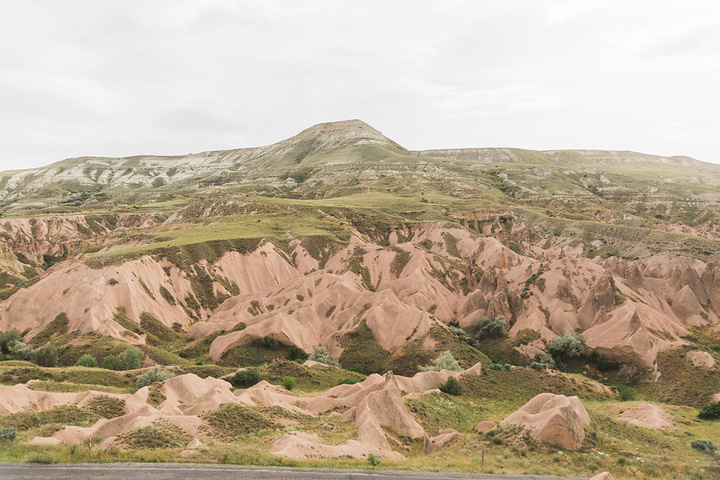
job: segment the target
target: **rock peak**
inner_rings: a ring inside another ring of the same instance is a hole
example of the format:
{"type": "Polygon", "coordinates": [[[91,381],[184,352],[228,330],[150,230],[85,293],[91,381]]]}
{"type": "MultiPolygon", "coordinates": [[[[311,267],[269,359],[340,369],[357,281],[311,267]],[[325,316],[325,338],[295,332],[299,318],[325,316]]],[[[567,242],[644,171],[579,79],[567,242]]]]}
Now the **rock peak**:
{"type": "Polygon", "coordinates": [[[304,130],[297,135],[284,142],[303,143],[309,143],[316,147],[325,148],[337,148],[350,145],[367,144],[378,144],[386,146],[398,146],[396,143],[386,137],[379,131],[363,121],[356,119],[323,123],[315,125],[304,130]]]}

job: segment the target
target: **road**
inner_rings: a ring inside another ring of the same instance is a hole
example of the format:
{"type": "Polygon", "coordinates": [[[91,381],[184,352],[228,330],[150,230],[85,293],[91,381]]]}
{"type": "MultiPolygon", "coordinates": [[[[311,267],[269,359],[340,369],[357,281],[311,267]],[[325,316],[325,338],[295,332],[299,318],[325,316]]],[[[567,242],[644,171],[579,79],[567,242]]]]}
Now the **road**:
{"type": "Polygon", "coordinates": [[[347,470],[225,466],[205,465],[159,464],[108,464],[96,465],[90,464],[66,465],[6,464],[0,464],[0,480],[28,480],[32,479],[73,480],[97,479],[108,480],[155,480],[172,479],[203,480],[207,479],[220,480],[269,480],[273,479],[294,480],[432,480],[446,479],[467,480],[473,479],[480,480],[587,480],[579,477],[564,477],[473,474],[368,470],[347,470]]]}

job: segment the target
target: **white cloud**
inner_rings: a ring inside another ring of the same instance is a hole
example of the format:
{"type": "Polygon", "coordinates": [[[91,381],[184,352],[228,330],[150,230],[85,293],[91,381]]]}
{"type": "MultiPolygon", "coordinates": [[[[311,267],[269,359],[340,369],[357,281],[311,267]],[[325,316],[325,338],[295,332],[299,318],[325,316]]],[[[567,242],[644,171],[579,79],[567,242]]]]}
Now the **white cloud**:
{"type": "Polygon", "coordinates": [[[266,144],[293,134],[315,122],[361,117],[409,148],[509,145],[527,148],[605,148],[688,155],[720,163],[716,86],[720,81],[720,3],[696,0],[678,3],[662,0],[587,0],[510,1],[458,0],[437,3],[426,0],[365,1],[275,0],[174,0],[106,2],[87,0],[11,0],[0,3],[0,169],[27,167],[81,155],[128,155],[144,153],[175,153],[266,144]]]}

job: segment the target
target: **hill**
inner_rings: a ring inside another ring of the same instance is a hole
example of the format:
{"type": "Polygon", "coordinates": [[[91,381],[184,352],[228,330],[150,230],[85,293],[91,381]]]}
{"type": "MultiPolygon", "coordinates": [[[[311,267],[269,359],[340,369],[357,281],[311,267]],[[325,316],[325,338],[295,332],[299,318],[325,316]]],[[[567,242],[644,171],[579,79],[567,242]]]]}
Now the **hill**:
{"type": "MultiPolygon", "coordinates": [[[[0,355],[14,362],[28,360],[62,370],[53,374],[10,365],[3,382],[75,378],[74,366],[84,354],[109,367],[130,345],[142,352],[145,367],[160,364],[218,377],[245,367],[265,369],[283,359],[302,359],[322,347],[345,374],[411,376],[449,351],[462,370],[483,364],[482,385],[494,385],[489,398],[499,398],[513,383],[508,364],[516,375],[559,375],[560,369],[610,395],[590,401],[616,402],[617,398],[595,382],[616,386],[624,396],[667,404],[675,416],[704,407],[720,392],[720,331],[719,264],[720,167],[684,157],[666,157],[618,151],[534,151],[505,148],[410,151],[359,120],[319,124],[271,146],[168,157],[75,158],[37,169],[0,174],[0,330],[17,348],[0,342],[0,355]]],[[[433,419],[431,413],[443,400],[404,399],[421,421],[447,427],[449,418],[433,419]]],[[[514,410],[543,390],[572,395],[572,389],[541,386],[518,393],[514,410]]],[[[75,383],[129,388],[105,371],[101,381],[94,374],[75,383]]],[[[301,374],[287,361],[276,369],[272,381],[301,374]]],[[[597,417],[587,431],[607,435],[615,427],[597,417]]],[[[468,402],[480,395],[473,381],[464,386],[468,402]]],[[[604,415],[614,408],[605,403],[590,411],[604,415]]],[[[400,439],[393,451],[417,448],[400,439]]]]}

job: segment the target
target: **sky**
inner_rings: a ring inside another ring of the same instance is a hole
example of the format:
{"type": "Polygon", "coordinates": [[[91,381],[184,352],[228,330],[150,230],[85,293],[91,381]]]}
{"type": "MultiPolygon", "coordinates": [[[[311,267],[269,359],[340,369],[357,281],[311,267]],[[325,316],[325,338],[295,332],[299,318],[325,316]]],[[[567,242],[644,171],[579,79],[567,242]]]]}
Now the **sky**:
{"type": "Polygon", "coordinates": [[[36,167],[78,155],[121,156],[140,154],[176,154],[271,144],[320,122],[360,118],[408,149],[502,146],[535,149],[589,148],[639,151],[664,155],[685,155],[720,164],[720,1],[508,0],[499,1],[347,0],[120,0],[116,1],[4,0],[0,4],[0,170],[36,167]]]}

